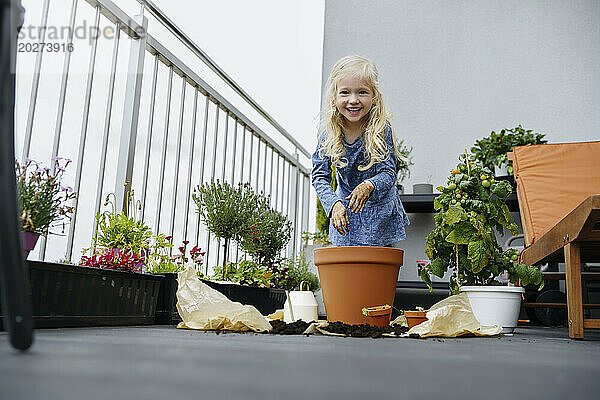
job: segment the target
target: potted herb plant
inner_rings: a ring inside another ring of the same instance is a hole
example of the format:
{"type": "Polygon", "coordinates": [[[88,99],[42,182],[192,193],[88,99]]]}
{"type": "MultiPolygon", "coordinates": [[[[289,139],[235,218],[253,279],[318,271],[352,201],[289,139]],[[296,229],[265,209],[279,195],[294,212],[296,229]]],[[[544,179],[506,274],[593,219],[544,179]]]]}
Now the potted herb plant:
{"type": "Polygon", "coordinates": [[[134,272],[144,272],[145,263],[150,249],[150,241],[152,237],[152,233],[150,229],[142,220],[137,218],[138,214],[135,206],[134,191],[128,193],[127,212],[116,213],[116,197],[112,193],[107,196],[104,205],[110,205],[112,210],[96,214],[96,231],[93,239],[92,256],[82,256],[80,264],[86,266],[98,267],[108,269],[117,269],[134,272]]]}
{"type": "Polygon", "coordinates": [[[22,165],[16,160],[15,164],[18,194],[21,213],[20,218],[21,223],[23,255],[26,260],[29,253],[35,246],[40,235],[47,235],[51,224],[69,217],[73,212],[73,207],[66,205],[69,200],[74,199],[76,195],[71,188],[62,185],[62,179],[65,171],[71,160],[56,157],[53,161],[53,169],[43,166],[37,162],[29,159],[22,165]]]}
{"type": "Polygon", "coordinates": [[[508,181],[496,181],[488,167],[484,167],[474,161],[472,155],[467,152],[459,157],[460,162],[448,178],[447,185],[436,188],[442,193],[434,201],[434,208],[438,212],[435,218],[435,228],[427,237],[425,252],[431,262],[421,270],[421,279],[432,289],[431,274],[442,278],[449,269],[454,270],[450,280],[451,293],[467,292],[476,318],[484,325],[498,325],[503,327],[503,332],[512,331],[516,325],[523,287],[502,285],[496,278],[507,271],[511,284],[519,282],[524,286],[528,284],[543,285],[542,275],[538,268],[518,263],[518,251],[513,249],[503,251],[497,242],[494,230],[501,234],[507,229],[515,236],[518,232],[516,224],[511,222],[509,210],[505,202],[512,189],[508,181]],[[485,304],[485,299],[493,298],[491,305],[485,304]]]}
{"type": "Polygon", "coordinates": [[[410,167],[414,164],[411,157],[412,147],[409,147],[404,144],[404,140],[398,140],[396,144],[397,149],[396,160],[396,185],[400,194],[404,194],[404,188],[402,183],[405,179],[410,178],[410,167]]]}
{"type": "Polygon", "coordinates": [[[476,141],[471,151],[476,161],[491,170],[495,170],[495,176],[513,175],[513,168],[506,156],[515,146],[543,144],[548,142],[544,139],[545,135],[540,133],[535,133],[531,130],[525,130],[520,124],[516,127],[511,129],[503,129],[498,133],[492,131],[489,136],[483,138],[476,141]]]}
{"type": "Polygon", "coordinates": [[[224,251],[222,269],[223,279],[225,279],[229,245],[231,240],[241,240],[242,236],[247,232],[258,211],[261,201],[261,197],[253,192],[249,184],[241,184],[235,187],[226,182],[221,183],[217,180],[196,187],[192,197],[197,206],[198,212],[210,232],[216,237],[224,240],[224,251]]]}

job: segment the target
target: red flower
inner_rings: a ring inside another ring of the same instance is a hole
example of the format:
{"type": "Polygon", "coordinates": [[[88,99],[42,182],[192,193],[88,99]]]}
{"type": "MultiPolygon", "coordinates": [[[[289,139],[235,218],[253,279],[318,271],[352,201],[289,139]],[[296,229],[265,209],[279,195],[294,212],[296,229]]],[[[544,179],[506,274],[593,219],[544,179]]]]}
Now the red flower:
{"type": "Polygon", "coordinates": [[[501,139],[498,139],[498,142],[501,143],[501,139]]]}
{"type": "Polygon", "coordinates": [[[172,239],[172,236],[166,236],[165,239],[169,241],[172,239]]]}
{"type": "Polygon", "coordinates": [[[187,245],[189,242],[190,241],[184,240],[182,243],[185,245],[187,245]]]}

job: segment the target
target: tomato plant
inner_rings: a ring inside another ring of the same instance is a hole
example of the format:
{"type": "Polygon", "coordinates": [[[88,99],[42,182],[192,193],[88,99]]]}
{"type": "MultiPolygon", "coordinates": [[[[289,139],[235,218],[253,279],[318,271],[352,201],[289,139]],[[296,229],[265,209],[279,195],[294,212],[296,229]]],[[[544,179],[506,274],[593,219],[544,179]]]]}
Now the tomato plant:
{"type": "Polygon", "coordinates": [[[503,235],[505,227],[514,235],[518,234],[517,224],[511,222],[509,209],[506,204],[506,197],[513,191],[508,181],[492,181],[489,177],[493,175],[489,168],[473,161],[472,155],[465,151],[459,158],[464,169],[459,173],[450,178],[449,182],[461,181],[462,194],[456,192],[456,187],[451,182],[447,187],[441,186],[436,189],[441,193],[434,201],[434,208],[438,212],[435,217],[435,228],[427,237],[425,252],[432,262],[421,270],[421,278],[432,290],[431,275],[442,277],[451,268],[453,272],[450,282],[452,292],[457,293],[460,286],[465,284],[474,285],[497,285],[501,284],[495,278],[507,271],[511,282],[516,283],[519,279],[523,285],[531,283],[543,286],[542,275],[538,268],[516,262],[519,253],[512,248],[504,252],[497,242],[495,231],[503,235]],[[462,181],[466,183],[462,190],[462,181]]]}

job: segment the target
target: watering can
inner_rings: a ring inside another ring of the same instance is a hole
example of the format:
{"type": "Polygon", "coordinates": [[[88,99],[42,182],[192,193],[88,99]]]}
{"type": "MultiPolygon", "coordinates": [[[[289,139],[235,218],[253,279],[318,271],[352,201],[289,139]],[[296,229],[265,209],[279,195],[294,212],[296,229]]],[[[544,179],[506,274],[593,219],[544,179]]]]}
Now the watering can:
{"type": "Polygon", "coordinates": [[[300,320],[305,322],[318,321],[318,305],[314,296],[313,292],[309,290],[309,286],[307,282],[303,281],[300,285],[300,290],[296,291],[286,291],[287,298],[284,307],[284,322],[291,323],[300,320]],[[303,286],[307,288],[307,290],[302,290],[303,286]]]}

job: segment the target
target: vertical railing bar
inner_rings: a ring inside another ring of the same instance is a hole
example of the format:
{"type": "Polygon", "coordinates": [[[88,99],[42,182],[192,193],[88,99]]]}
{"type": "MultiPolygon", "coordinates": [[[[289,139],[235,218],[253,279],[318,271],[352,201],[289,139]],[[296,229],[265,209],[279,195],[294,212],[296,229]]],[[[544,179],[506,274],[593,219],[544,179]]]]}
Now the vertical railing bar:
{"type": "Polygon", "coordinates": [[[232,163],[231,182],[232,186],[235,186],[235,178],[236,160],[237,140],[238,126],[238,122],[237,118],[234,118],[235,125],[234,130],[234,136],[232,154],[232,163]]]}
{"type": "MultiPolygon", "coordinates": [[[[22,163],[24,164],[29,155],[32,134],[34,118],[36,107],[40,76],[41,76],[41,70],[42,58],[44,51],[37,51],[34,69],[32,85],[30,96],[28,115],[25,132],[25,136],[23,148],[22,163]]],[[[44,43],[46,34],[49,5],[49,0],[45,0],[43,5],[41,22],[39,31],[40,36],[38,44],[44,43]]]]}
{"type": "Polygon", "coordinates": [[[278,198],[278,194],[280,186],[279,184],[279,180],[280,160],[280,156],[278,152],[276,155],[276,160],[277,160],[275,169],[276,169],[275,189],[275,193],[274,208],[277,208],[278,198]]]}
{"type": "Polygon", "coordinates": [[[263,167],[263,182],[262,186],[263,190],[265,196],[267,196],[266,182],[267,160],[267,156],[269,148],[268,144],[265,142],[264,160],[263,167]]]}
{"type": "MultiPolygon", "coordinates": [[[[215,124],[214,135],[213,148],[211,174],[211,181],[214,181],[215,172],[216,168],[216,159],[218,140],[218,132],[219,120],[220,104],[216,102],[215,119],[215,124]]],[[[206,249],[207,255],[207,262],[210,255],[210,242],[211,236],[209,231],[207,237],[207,244],[206,249]]],[[[218,263],[218,253],[217,255],[217,265],[218,263]]],[[[217,244],[217,253],[219,248],[217,244]]]]}
{"type": "Polygon", "coordinates": [[[292,167],[291,159],[288,165],[288,174],[287,191],[286,212],[286,216],[288,216],[289,218],[290,208],[291,188],[292,167]]]}
{"type": "MultiPolygon", "coordinates": [[[[87,133],[89,112],[94,71],[98,34],[91,37],[92,44],[89,61],[88,72],[81,130],[75,179],[74,192],[79,193],[83,163],[83,159],[85,148],[85,142],[87,133]]],[[[78,209],[78,201],[79,195],[74,200],[74,211],[69,228],[67,244],[66,260],[71,260],[76,220],[78,209]]],[[[95,24],[94,26],[98,26],[100,17],[100,7],[96,7],[95,24]]]]}
{"type": "MultiPolygon", "coordinates": [[[[59,149],[62,126],[66,96],[66,92],[70,67],[70,60],[72,52],[66,50],[63,65],[63,69],[61,77],[61,84],[58,104],[57,117],[55,127],[52,157],[53,158],[57,157],[59,149]]],[[[73,40],[73,35],[77,5],[77,0],[72,0],[72,5],[69,20],[69,28],[67,42],[69,45],[73,40]]],[[[54,173],[54,163],[52,163],[52,173],[54,173]]]]}
{"type": "MultiPolygon", "coordinates": [[[[120,37],[120,22],[118,22],[116,26],[116,32],[113,50],[107,105],[105,115],[105,119],[103,137],[101,155],[101,159],[99,165],[100,169],[98,175],[98,179],[96,197],[95,201],[94,216],[99,213],[102,196],[108,144],[110,129],[110,123],[112,112],[112,108],[116,70],[120,37]]],[[[94,238],[92,242],[92,246],[94,245],[96,236],[97,222],[96,218],[94,218],[93,231],[94,238]]]]}
{"type": "Polygon", "coordinates": [[[151,146],[153,135],[153,131],[155,108],[156,91],[159,57],[157,53],[155,57],[152,79],[150,107],[149,112],[150,113],[149,118],[147,138],[145,152],[142,183],[141,203],[142,207],[141,214],[141,219],[144,220],[145,212],[145,205],[147,193],[147,185],[149,169],[149,163],[151,146]]]}
{"type": "Polygon", "coordinates": [[[225,133],[223,151],[222,167],[221,176],[221,180],[224,184],[225,180],[225,174],[227,155],[228,134],[229,118],[229,113],[230,112],[226,111],[225,118],[225,133]]]}
{"type": "Polygon", "coordinates": [[[261,144],[262,142],[259,136],[257,136],[257,157],[256,176],[256,188],[257,194],[259,191],[259,177],[260,171],[261,151],[261,144]]]}
{"type": "Polygon", "coordinates": [[[308,175],[303,175],[303,194],[302,228],[302,232],[308,231],[309,212],[310,208],[309,209],[310,197],[310,184],[308,175]]]}
{"type": "MultiPolygon", "coordinates": [[[[201,148],[202,148],[202,158],[200,162],[199,181],[199,185],[202,186],[204,182],[204,169],[206,150],[207,131],[208,125],[208,115],[209,109],[210,99],[207,95],[205,98],[205,105],[203,127],[203,140],[201,148]]],[[[197,215],[196,231],[195,233],[196,239],[195,243],[198,243],[200,231],[200,227],[201,217],[199,213],[197,215]]]]}
{"type": "MultiPolygon", "coordinates": [[[[51,174],[54,175],[56,171],[56,163],[55,161],[59,151],[62,123],[64,112],[64,108],[66,97],[66,91],[69,73],[71,52],[66,50],[63,63],[63,67],[58,105],[52,152],[50,163],[51,167],[51,174]]],[[[77,0],[72,0],[72,3],[69,20],[69,29],[67,39],[67,44],[72,43],[73,34],[77,5],[77,0]]],[[[44,261],[45,255],[47,243],[46,235],[40,238],[40,253],[39,258],[44,261]]]]}
{"type": "Polygon", "coordinates": [[[172,64],[169,68],[169,76],[167,92],[167,101],[165,111],[164,131],[163,136],[163,142],[162,146],[163,152],[161,159],[160,176],[158,184],[159,184],[157,201],[155,222],[154,229],[155,234],[159,232],[161,212],[161,206],[162,200],[165,169],[167,150],[170,115],[170,111],[172,91],[173,69],[172,64]]]}
{"type": "MultiPolygon", "coordinates": [[[[191,129],[190,150],[189,154],[188,171],[188,176],[186,186],[186,193],[185,197],[186,201],[185,218],[183,239],[187,240],[188,227],[189,219],[189,214],[191,186],[193,164],[194,158],[194,154],[196,126],[198,97],[198,92],[197,88],[194,88],[194,102],[192,118],[191,129]]],[[[193,243],[197,246],[197,241],[193,243]]]]}
{"type": "Polygon", "coordinates": [[[178,185],[180,165],[181,147],[183,128],[184,107],[185,103],[186,81],[185,77],[182,77],[182,82],[180,106],[178,126],[178,133],[176,145],[176,151],[175,170],[173,182],[173,192],[171,201],[172,205],[170,217],[169,235],[173,236],[175,220],[175,212],[177,200],[178,185]]]}
{"type": "Polygon", "coordinates": [[[212,162],[211,173],[211,181],[214,180],[216,168],[216,157],[217,153],[218,137],[219,119],[220,105],[216,102],[215,121],[214,137],[213,146],[212,162]]]}
{"type": "Polygon", "coordinates": [[[245,156],[246,150],[245,152],[246,132],[246,127],[247,126],[243,125],[242,138],[241,153],[241,157],[240,178],[240,182],[244,184],[244,167],[245,163],[244,162],[245,156]]]}
{"type": "Polygon", "coordinates": [[[299,164],[299,154],[296,149],[295,155],[296,157],[296,162],[295,171],[296,175],[294,185],[293,196],[292,200],[294,203],[294,220],[293,224],[294,228],[293,232],[294,236],[293,248],[293,252],[292,256],[295,257],[297,250],[298,240],[299,236],[298,232],[299,224],[299,219],[298,215],[299,207],[299,203],[300,195],[299,197],[300,170],[298,166],[299,164]]]}
{"type": "Polygon", "coordinates": [[[271,198],[271,204],[273,204],[275,203],[272,203],[273,193],[273,166],[275,154],[275,150],[273,147],[271,152],[270,169],[270,174],[269,195],[271,198]]]}
{"type": "MultiPolygon", "coordinates": [[[[249,161],[248,182],[252,187],[252,180],[253,160],[253,150],[254,134],[252,130],[250,130],[250,148],[249,157],[250,155],[249,161]]],[[[257,191],[257,187],[253,189],[257,191]]]]}

